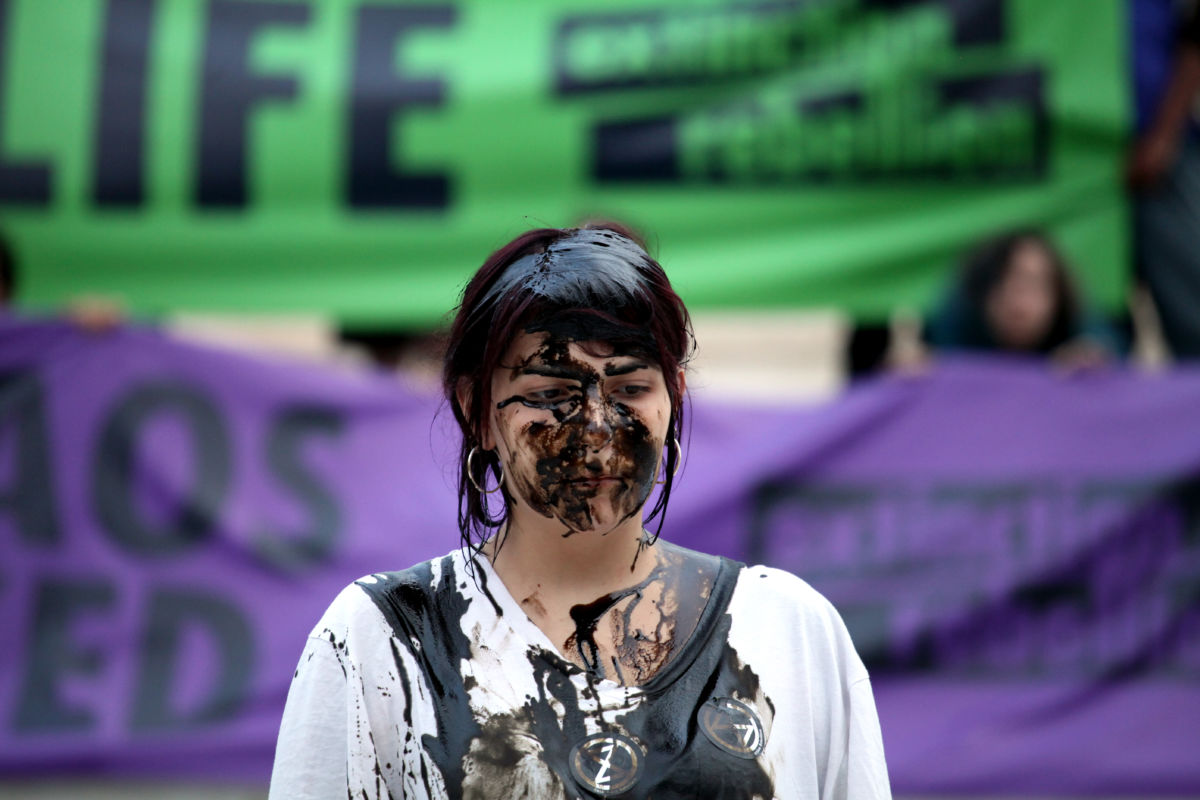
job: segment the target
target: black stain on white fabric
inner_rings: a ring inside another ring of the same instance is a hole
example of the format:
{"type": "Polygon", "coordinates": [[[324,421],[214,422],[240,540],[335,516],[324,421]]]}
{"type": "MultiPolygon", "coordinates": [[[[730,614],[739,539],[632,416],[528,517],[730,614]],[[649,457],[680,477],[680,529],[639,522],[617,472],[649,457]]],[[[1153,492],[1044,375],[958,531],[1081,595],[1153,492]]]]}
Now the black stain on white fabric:
{"type": "MultiPolygon", "coordinates": [[[[473,710],[460,667],[484,643],[473,642],[463,630],[463,618],[472,599],[460,592],[452,558],[442,559],[437,581],[429,564],[377,577],[378,583],[360,583],[394,629],[397,646],[407,648],[431,690],[438,717],[439,735],[425,735],[421,745],[440,771],[449,797],[591,797],[570,773],[569,760],[572,749],[597,730],[627,736],[645,748],[645,764],[638,781],[622,798],[693,798],[699,796],[727,800],[774,797],[772,782],[758,759],[739,758],[717,747],[698,730],[697,716],[702,706],[713,698],[732,698],[757,712],[769,741],[774,709],[750,667],[742,663],[727,641],[731,619],[726,609],[737,578],[738,565],[722,559],[707,606],[686,645],[644,686],[629,687],[625,707],[597,714],[597,682],[584,671],[555,653],[532,645],[527,652],[528,664],[511,664],[511,669],[531,669],[538,690],[510,713],[496,714],[473,710]]],[[[422,781],[431,795],[435,783],[425,771],[422,759],[422,781]]],[[[413,676],[400,673],[411,689],[413,676]]]]}

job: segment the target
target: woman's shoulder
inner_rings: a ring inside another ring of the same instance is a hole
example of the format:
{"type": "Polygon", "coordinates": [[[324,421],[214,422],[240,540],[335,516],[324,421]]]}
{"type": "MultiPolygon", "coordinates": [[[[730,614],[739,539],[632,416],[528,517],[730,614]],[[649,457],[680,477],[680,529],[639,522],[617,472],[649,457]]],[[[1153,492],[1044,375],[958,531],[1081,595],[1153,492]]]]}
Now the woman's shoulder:
{"type": "Polygon", "coordinates": [[[829,600],[799,576],[785,570],[759,564],[740,568],[731,606],[769,610],[772,617],[788,619],[790,624],[802,621],[807,625],[838,629],[844,628],[840,615],[829,600]]]}
{"type": "Polygon", "coordinates": [[[395,629],[398,616],[421,616],[438,603],[437,597],[444,592],[447,586],[456,586],[470,579],[465,573],[463,556],[457,552],[419,563],[402,570],[371,573],[363,576],[347,585],[336,595],[313,630],[311,635],[326,639],[332,634],[348,635],[363,628],[374,630],[383,625],[395,629]]]}
{"type": "Polygon", "coordinates": [[[816,665],[835,665],[835,672],[856,680],[867,675],[840,614],[828,599],[800,577],[784,570],[760,565],[742,567],[730,606],[732,622],[731,640],[746,648],[766,647],[776,656],[784,652],[797,659],[802,654],[816,665]]]}
{"type": "Polygon", "coordinates": [[[364,576],[353,582],[347,590],[355,586],[363,593],[372,597],[388,593],[403,592],[415,601],[419,598],[431,595],[447,587],[452,587],[469,579],[466,559],[462,552],[457,550],[443,556],[415,564],[405,569],[393,571],[372,573],[364,576]]]}
{"type": "Polygon", "coordinates": [[[750,592],[783,595],[803,604],[827,605],[829,601],[807,582],[796,574],[779,568],[758,564],[756,565],[742,565],[738,576],[739,588],[750,592]]]}

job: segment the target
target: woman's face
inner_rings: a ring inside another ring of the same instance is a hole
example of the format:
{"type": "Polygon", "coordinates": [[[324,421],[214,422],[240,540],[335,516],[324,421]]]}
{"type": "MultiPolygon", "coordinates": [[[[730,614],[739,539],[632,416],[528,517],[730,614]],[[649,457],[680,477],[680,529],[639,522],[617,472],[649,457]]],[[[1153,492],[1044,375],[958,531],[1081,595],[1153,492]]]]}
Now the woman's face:
{"type": "Polygon", "coordinates": [[[542,516],[560,521],[566,528],[564,535],[585,531],[608,532],[640,512],[653,487],[670,422],[671,402],[660,366],[645,358],[619,352],[602,342],[587,342],[585,347],[568,338],[537,332],[521,334],[511,345],[492,377],[493,406],[484,440],[485,448],[497,448],[510,494],[517,500],[512,514],[520,516],[522,504],[542,516]]]}
{"type": "Polygon", "coordinates": [[[1036,348],[1050,331],[1059,300],[1055,284],[1052,257],[1042,245],[1029,239],[1017,245],[1011,255],[1006,273],[987,296],[985,310],[988,323],[996,342],[1007,349],[1020,350],[1031,350],[1036,348]]]}

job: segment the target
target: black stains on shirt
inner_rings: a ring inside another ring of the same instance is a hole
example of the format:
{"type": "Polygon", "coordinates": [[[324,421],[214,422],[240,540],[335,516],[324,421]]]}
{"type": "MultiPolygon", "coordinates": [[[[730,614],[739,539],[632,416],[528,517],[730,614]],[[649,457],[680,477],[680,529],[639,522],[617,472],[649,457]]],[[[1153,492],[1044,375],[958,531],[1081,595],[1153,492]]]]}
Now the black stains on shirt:
{"type": "MultiPolygon", "coordinates": [[[[479,731],[461,676],[461,662],[471,657],[470,643],[462,628],[461,621],[471,601],[455,587],[456,578],[452,557],[441,558],[439,579],[435,584],[431,562],[420,564],[402,572],[387,574],[381,583],[360,583],[390,624],[400,645],[407,647],[429,685],[439,721],[437,736],[424,734],[422,745],[438,768],[452,797],[460,797],[463,778],[462,757],[479,731]]],[[[432,793],[427,775],[422,775],[425,786],[432,793]]]]}
{"type": "MultiPolygon", "coordinates": [[[[590,797],[573,777],[568,764],[572,748],[598,730],[628,737],[645,749],[645,765],[638,782],[622,797],[679,799],[700,797],[734,800],[773,797],[773,784],[758,760],[735,757],[717,747],[699,731],[696,719],[700,708],[712,698],[734,698],[759,714],[769,740],[774,710],[754,671],[740,660],[727,641],[732,620],[727,609],[737,579],[738,565],[723,559],[717,561],[703,610],[687,640],[643,686],[627,688],[625,704],[612,708],[612,686],[607,686],[608,710],[598,711],[599,683],[593,676],[551,651],[530,644],[525,663],[505,664],[506,669],[530,671],[536,689],[506,713],[494,713],[471,707],[471,693],[484,678],[482,673],[463,679],[462,670],[486,643],[471,641],[464,629],[464,617],[473,599],[473,584],[463,592],[457,587],[453,558],[442,559],[437,581],[429,563],[401,572],[378,576],[380,583],[361,583],[392,627],[398,662],[416,663],[433,696],[439,735],[423,735],[420,744],[441,773],[449,797],[590,797]],[[409,649],[402,660],[398,648],[409,649]]],[[[421,758],[421,781],[431,795],[436,784],[421,758]]],[[[418,677],[401,673],[406,684],[418,677]]]]}

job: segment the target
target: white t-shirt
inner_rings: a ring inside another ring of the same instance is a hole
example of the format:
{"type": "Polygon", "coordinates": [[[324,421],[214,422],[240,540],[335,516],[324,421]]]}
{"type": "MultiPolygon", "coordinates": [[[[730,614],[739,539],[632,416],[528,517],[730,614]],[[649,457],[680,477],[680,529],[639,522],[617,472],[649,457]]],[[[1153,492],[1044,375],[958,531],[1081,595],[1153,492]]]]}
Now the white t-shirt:
{"type": "Polygon", "coordinates": [[[868,676],[835,609],[811,587],[790,573],[723,560],[706,607],[688,643],[643,686],[627,686],[594,677],[564,658],[511,597],[485,558],[474,559],[474,579],[458,551],[404,571],[367,576],[343,590],[311,633],[294,676],[282,721],[270,791],[270,800],[421,798],[795,798],[872,800],[891,797],[880,730],[868,676]]]}

